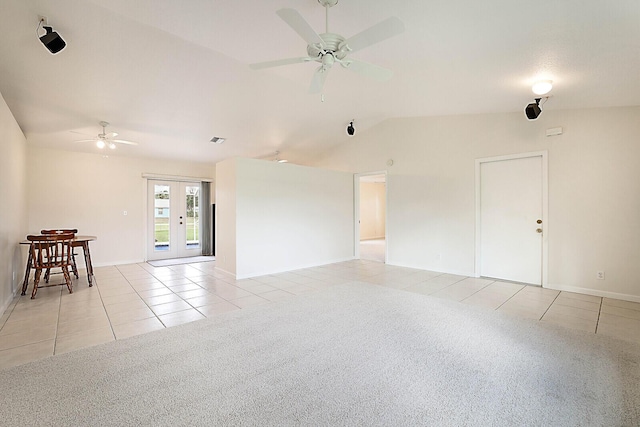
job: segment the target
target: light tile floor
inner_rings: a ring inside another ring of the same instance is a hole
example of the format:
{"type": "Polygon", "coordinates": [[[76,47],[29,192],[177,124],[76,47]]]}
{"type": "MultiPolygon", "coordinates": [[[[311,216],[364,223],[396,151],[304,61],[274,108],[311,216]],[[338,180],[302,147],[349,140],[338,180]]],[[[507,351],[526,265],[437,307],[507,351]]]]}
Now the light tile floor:
{"type": "MultiPolygon", "coordinates": [[[[28,295],[16,298],[0,319],[0,369],[98,344],[129,337],[221,314],[230,311],[277,301],[286,301],[295,295],[320,291],[342,283],[358,281],[456,301],[521,317],[558,324],[565,327],[640,342],[640,304],[574,293],[562,292],[514,283],[467,277],[386,265],[362,259],[279,274],[240,280],[215,270],[215,261],[160,267],[154,267],[146,263],[95,268],[97,285],[89,289],[83,270],[74,284],[74,294],[69,294],[64,286],[58,286],[39,289],[36,299],[32,301],[28,295]]],[[[61,281],[60,276],[53,276],[52,281],[61,281]]]]}

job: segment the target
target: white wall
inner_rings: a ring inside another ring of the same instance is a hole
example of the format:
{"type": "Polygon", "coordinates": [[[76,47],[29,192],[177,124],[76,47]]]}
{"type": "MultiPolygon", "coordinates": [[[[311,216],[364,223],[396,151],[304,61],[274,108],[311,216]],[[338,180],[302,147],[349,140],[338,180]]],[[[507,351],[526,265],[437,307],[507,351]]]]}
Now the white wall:
{"type": "MultiPolygon", "coordinates": [[[[238,279],[292,270],[352,259],[354,247],[353,212],[353,179],[352,174],[289,164],[249,159],[232,159],[217,164],[217,170],[224,171],[216,176],[217,206],[223,214],[231,209],[224,205],[223,193],[235,186],[236,192],[236,270],[232,271],[238,279]],[[226,173],[235,167],[235,183],[226,173]]],[[[216,259],[233,257],[231,244],[227,247],[222,243],[216,259]]],[[[226,223],[222,218],[220,224],[226,223]]]]}
{"type": "Polygon", "coordinates": [[[142,173],[203,178],[214,178],[215,166],[210,164],[120,157],[111,153],[107,159],[100,154],[77,153],[29,147],[28,151],[29,165],[28,192],[29,196],[28,223],[29,232],[37,233],[44,228],[77,228],[80,234],[96,235],[98,240],[90,243],[92,259],[94,266],[141,262],[145,259],[146,243],[146,179],[142,178],[142,173]]]}
{"type": "Polygon", "coordinates": [[[385,207],[385,191],[386,193],[385,183],[369,182],[364,182],[360,181],[360,240],[383,238],[385,237],[385,222],[386,218],[385,207]]]}
{"type": "Polygon", "coordinates": [[[0,208],[0,316],[4,312],[10,303],[16,291],[20,288],[26,261],[27,247],[22,247],[18,244],[27,235],[27,177],[26,140],[22,132],[2,96],[0,95],[0,156],[0,200],[2,204],[0,208]]]}
{"type": "Polygon", "coordinates": [[[216,268],[234,275],[236,274],[236,198],[237,188],[236,181],[237,169],[236,167],[237,159],[230,159],[216,164],[216,178],[215,197],[216,201],[215,224],[216,229],[215,236],[216,258],[216,268]]]}
{"type": "Polygon", "coordinates": [[[537,121],[530,122],[520,113],[392,119],[358,135],[345,144],[316,161],[314,165],[359,173],[388,169],[388,262],[392,264],[474,276],[475,239],[474,162],[476,158],[547,150],[549,155],[549,216],[545,229],[549,244],[549,287],[640,301],[640,107],[625,107],[560,111],[546,110],[537,121]],[[564,127],[564,135],[546,138],[545,129],[559,126],[564,127]],[[596,270],[606,271],[606,280],[596,280],[596,270]],[[394,159],[393,167],[385,167],[388,159],[394,159]]]}

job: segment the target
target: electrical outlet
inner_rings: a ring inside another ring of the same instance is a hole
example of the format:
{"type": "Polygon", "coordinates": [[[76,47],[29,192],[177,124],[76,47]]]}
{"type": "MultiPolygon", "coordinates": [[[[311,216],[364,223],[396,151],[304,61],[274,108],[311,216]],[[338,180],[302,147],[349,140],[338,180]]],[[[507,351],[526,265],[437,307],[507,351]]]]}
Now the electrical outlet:
{"type": "Polygon", "coordinates": [[[605,272],[603,271],[597,271],[597,279],[600,280],[604,280],[605,278],[605,272]]]}
{"type": "Polygon", "coordinates": [[[48,19],[47,17],[42,15],[38,15],[38,19],[42,24],[42,26],[47,26],[48,24],[48,19]]]}

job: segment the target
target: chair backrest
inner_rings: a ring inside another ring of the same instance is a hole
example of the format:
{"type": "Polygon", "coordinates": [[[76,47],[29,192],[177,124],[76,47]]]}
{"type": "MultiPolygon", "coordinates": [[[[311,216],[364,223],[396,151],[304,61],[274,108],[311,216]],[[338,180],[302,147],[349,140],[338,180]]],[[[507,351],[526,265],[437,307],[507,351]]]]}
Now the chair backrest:
{"type": "Polygon", "coordinates": [[[62,233],[58,234],[28,235],[27,238],[31,243],[30,249],[32,257],[32,267],[39,269],[68,266],[71,265],[71,255],[72,257],[71,243],[75,236],[73,233],[62,233]]]}
{"type": "Polygon", "coordinates": [[[70,233],[77,234],[79,230],[75,229],[44,229],[39,232],[43,235],[56,234],[66,234],[70,233]]]}

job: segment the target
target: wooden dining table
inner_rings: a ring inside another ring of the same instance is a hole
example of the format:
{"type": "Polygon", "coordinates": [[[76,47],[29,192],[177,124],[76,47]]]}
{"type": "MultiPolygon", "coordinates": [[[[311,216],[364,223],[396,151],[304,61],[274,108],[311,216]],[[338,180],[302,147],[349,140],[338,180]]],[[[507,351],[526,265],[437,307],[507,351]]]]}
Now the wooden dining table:
{"type": "MultiPolygon", "coordinates": [[[[72,247],[81,247],[83,251],[85,262],[89,286],[92,287],[94,280],[94,276],[89,246],[89,242],[97,240],[97,236],[85,235],[76,235],[72,241],[72,247]]],[[[32,265],[32,255],[30,249],[25,271],[25,275],[23,283],[21,295],[25,295],[28,285],[29,278],[32,265]]],[[[19,243],[25,245],[31,245],[32,242],[28,240],[24,240],[19,243]]]]}

